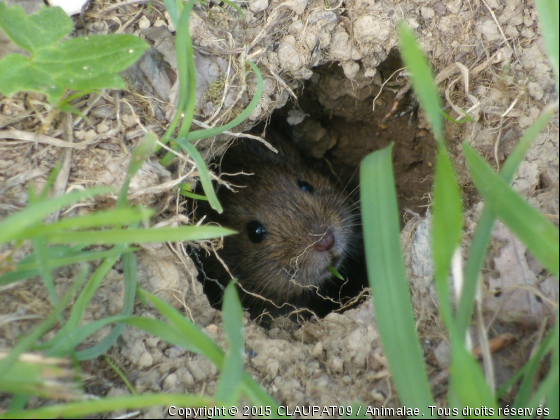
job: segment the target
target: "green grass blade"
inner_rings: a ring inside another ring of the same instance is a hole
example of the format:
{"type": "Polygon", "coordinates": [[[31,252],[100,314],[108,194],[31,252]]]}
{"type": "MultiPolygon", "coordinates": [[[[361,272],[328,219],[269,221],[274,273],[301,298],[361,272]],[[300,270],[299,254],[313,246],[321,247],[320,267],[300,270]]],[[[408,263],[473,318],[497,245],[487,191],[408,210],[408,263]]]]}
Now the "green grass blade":
{"type": "Polygon", "coordinates": [[[19,355],[26,351],[53,326],[74,295],[85,280],[87,275],[88,267],[85,265],[79,273],[76,279],[69,288],[59,302],[44,321],[43,321],[26,336],[21,339],[11,351],[7,357],[0,361],[0,378],[5,377],[13,366],[19,355]]]}
{"type": "Polygon", "coordinates": [[[123,397],[109,398],[71,403],[54,405],[37,409],[14,412],[10,412],[0,415],[0,419],[41,419],[64,418],[76,418],[101,413],[107,413],[119,410],[137,410],[146,407],[156,406],[171,407],[213,407],[215,404],[212,398],[201,396],[196,396],[180,394],[146,394],[123,397]]]}
{"type": "Polygon", "coordinates": [[[190,34],[189,22],[191,13],[196,0],[189,0],[184,6],[181,12],[178,23],[176,37],[177,46],[176,50],[177,58],[177,64],[179,76],[179,96],[186,99],[184,105],[181,109],[183,114],[183,120],[178,133],[178,137],[184,137],[190,130],[196,106],[196,73],[194,63],[194,51],[190,34]]]}
{"type": "MultiPolygon", "coordinates": [[[[465,268],[465,280],[456,315],[456,321],[459,337],[464,336],[470,323],[475,294],[479,275],[483,267],[490,241],[495,219],[494,213],[485,205],[478,222],[469,251],[465,268]]],[[[529,148],[539,133],[544,129],[554,112],[553,110],[546,110],[524,134],[519,143],[503,165],[500,176],[505,182],[510,183],[519,165],[524,158],[529,148]]]]}
{"type": "Polygon", "coordinates": [[[239,400],[241,389],[241,383],[243,371],[245,350],[244,341],[243,311],[236,290],[235,282],[231,281],[228,285],[225,291],[222,312],[222,316],[225,335],[228,343],[228,351],[225,360],[223,370],[218,381],[216,390],[215,397],[219,402],[226,406],[236,405],[239,400]]]}
{"type": "Polygon", "coordinates": [[[169,227],[163,228],[141,229],[112,230],[81,232],[58,232],[47,235],[49,243],[62,244],[84,244],[82,245],[147,243],[181,241],[189,241],[209,239],[236,233],[231,230],[214,226],[182,226],[180,227],[169,227]]]}
{"type": "Polygon", "coordinates": [[[241,8],[231,0],[223,0],[223,2],[229,5],[235,9],[237,11],[241,18],[244,18],[245,16],[241,8]]]}
{"type": "Polygon", "coordinates": [[[459,246],[463,224],[462,215],[463,211],[460,192],[453,167],[445,147],[439,146],[436,164],[433,198],[432,237],[432,250],[435,280],[439,303],[439,311],[446,326],[451,332],[454,328],[448,283],[448,279],[452,259],[459,246]]]}
{"type": "Polygon", "coordinates": [[[487,417],[494,418],[503,418],[498,413],[498,408],[492,392],[486,382],[484,376],[478,363],[470,353],[466,349],[457,335],[451,334],[451,360],[449,386],[449,404],[461,410],[468,407],[476,407],[480,408],[485,407],[489,410],[493,410],[494,414],[487,417]]]}
{"type": "Polygon", "coordinates": [[[136,174],[151,153],[157,140],[157,136],[153,133],[149,132],[144,135],[142,140],[137,147],[133,150],[127,171],[126,177],[118,197],[116,207],[119,208],[123,208],[128,206],[127,197],[130,183],[135,174],[136,174]]]}
{"type": "Polygon", "coordinates": [[[118,375],[128,389],[132,395],[137,395],[137,393],[133,386],[124,373],[111,359],[111,358],[105,354],[104,359],[118,375]]]}
{"type": "Polygon", "coordinates": [[[418,339],[405,269],[402,257],[397,203],[391,157],[392,145],[387,148],[371,154],[365,158],[361,165],[360,183],[363,225],[369,282],[372,290],[376,317],[380,334],[396,388],[403,405],[418,407],[422,416],[430,416],[428,406],[434,405],[427,376],[422,352],[418,339]]]}
{"type": "Polygon", "coordinates": [[[257,79],[257,84],[254,96],[243,112],[241,112],[238,116],[228,123],[222,126],[206,129],[194,131],[187,134],[184,139],[190,142],[204,138],[215,136],[238,125],[247,119],[249,116],[257,106],[262,96],[263,90],[263,80],[261,72],[253,62],[247,60],[246,62],[250,67],[254,73],[257,79]]]}
{"type": "Polygon", "coordinates": [[[401,56],[408,70],[414,89],[416,95],[430,123],[435,135],[436,139],[440,144],[444,144],[444,128],[439,94],[435,85],[431,69],[426,58],[419,47],[412,31],[405,22],[401,22],[398,27],[399,37],[399,43],[401,50],[401,56]]]}
{"type": "MultiPolygon", "coordinates": [[[[180,132],[187,133],[190,129],[196,103],[196,74],[194,71],[194,54],[189,26],[190,15],[195,2],[191,0],[185,5],[181,2],[169,0],[164,3],[169,10],[175,17],[174,25],[177,29],[176,38],[177,75],[179,79],[178,97],[178,101],[175,115],[161,141],[164,145],[168,143],[182,117],[180,132]]],[[[161,160],[162,165],[167,166],[174,156],[172,152],[168,152],[161,160]]],[[[155,151],[160,151],[158,146],[155,151]]]]}
{"type": "Polygon", "coordinates": [[[70,332],[51,349],[46,353],[50,356],[60,357],[71,353],[76,347],[97,330],[111,324],[121,322],[126,324],[143,330],[152,335],[160,338],[172,344],[183,348],[191,352],[200,353],[198,349],[192,345],[189,339],[180,334],[178,330],[163,321],[135,316],[119,316],[105,318],[95,321],[93,321],[70,332]]]}
{"type": "Polygon", "coordinates": [[[106,211],[100,211],[86,215],[66,218],[54,223],[46,225],[37,226],[24,230],[21,234],[28,238],[54,233],[61,232],[65,230],[82,229],[106,226],[127,225],[137,222],[148,220],[154,214],[154,210],[139,207],[133,208],[119,208],[106,211]]]}
{"type": "Polygon", "coordinates": [[[165,302],[157,297],[152,295],[145,291],[141,290],[140,294],[146,299],[167,319],[170,324],[180,332],[183,336],[188,338],[192,344],[191,346],[197,349],[221,370],[224,356],[222,350],[205,334],[195,325],[184,317],[182,314],[165,302]]]}
{"type": "MultiPolygon", "coordinates": [[[[117,257],[124,253],[132,252],[137,249],[124,246],[120,249],[115,248],[105,251],[90,251],[76,250],[72,247],[61,246],[47,247],[49,263],[51,268],[57,268],[63,266],[112,257],[117,257]],[[57,252],[52,252],[54,248],[57,252]],[[64,251],[60,252],[62,248],[64,251]]],[[[15,270],[7,273],[0,277],[0,286],[34,277],[39,275],[39,266],[34,260],[35,256],[32,254],[19,261],[15,270]]]]}
{"type": "Polygon", "coordinates": [[[559,233],[557,228],[517,193],[496,173],[490,167],[468,144],[464,143],[463,148],[472,179],[478,190],[490,208],[503,223],[516,235],[547,270],[557,277],[559,276],[559,233]]]}
{"type": "Polygon", "coordinates": [[[221,214],[223,210],[212,185],[210,174],[202,156],[193,144],[184,140],[177,139],[177,144],[193,158],[198,169],[200,181],[201,183],[207,199],[212,208],[221,214]]]}
{"type": "MultiPolygon", "coordinates": [[[[18,360],[14,362],[9,374],[0,378],[0,393],[21,395],[22,400],[27,400],[29,396],[35,395],[43,398],[58,399],[63,395],[68,400],[81,397],[81,392],[79,388],[79,384],[70,380],[74,375],[74,372],[68,368],[68,362],[62,359],[57,361],[51,360],[39,360],[33,362],[18,360]]],[[[16,402],[15,406],[23,407],[16,402]]]]}
{"type": "MultiPolygon", "coordinates": [[[[139,293],[152,303],[160,312],[180,333],[182,337],[188,338],[190,344],[217,366],[221,370],[223,369],[224,357],[223,351],[195,325],[193,324],[172,307],[158,298],[142,290],[139,293]]],[[[242,386],[243,392],[250,402],[256,405],[271,406],[273,415],[277,411],[278,405],[273,398],[268,395],[249,375],[244,372],[242,386]]]]}
{"type": "Polygon", "coordinates": [[[79,326],[85,312],[86,308],[109,271],[120,257],[125,251],[127,247],[123,245],[119,245],[114,247],[112,255],[108,255],[104,261],[100,264],[85,285],[72,307],[71,313],[67,321],[62,327],[54,338],[40,346],[40,348],[50,348],[56,346],[62,341],[67,339],[68,334],[79,326]]]}
{"type": "MultiPolygon", "coordinates": [[[[558,397],[559,393],[560,371],[560,334],[558,322],[555,322],[552,332],[552,353],[549,372],[545,378],[539,385],[531,400],[525,406],[536,409],[542,406],[544,400],[544,407],[548,408],[549,414],[542,417],[556,419],[559,413],[559,401],[558,397]]],[[[555,319],[559,320],[559,312],[557,307],[555,314],[555,319]]],[[[536,418],[533,414],[532,418],[536,418]]]]}
{"type": "MultiPolygon", "coordinates": [[[[94,321],[71,332],[59,343],[47,353],[51,356],[61,356],[69,353],[89,336],[99,329],[111,323],[122,322],[145,331],[170,343],[194,352],[203,354],[219,367],[223,363],[224,355],[221,349],[212,342],[199,328],[192,324],[171,307],[162,301],[152,296],[153,302],[162,307],[164,311],[163,315],[173,319],[179,324],[183,324],[183,328],[179,329],[161,321],[147,318],[117,316],[94,321]],[[190,333],[185,334],[186,330],[190,333]]],[[[270,406],[274,414],[279,405],[265,392],[262,387],[245,373],[243,373],[242,389],[248,400],[255,405],[270,406]]],[[[142,291],[140,293],[147,298],[148,294],[142,291]]]]}
{"type": "Polygon", "coordinates": [[[523,372],[523,379],[516,394],[515,400],[512,406],[517,407],[529,407],[529,402],[530,400],[534,382],[537,377],[539,368],[545,355],[553,348],[555,338],[557,338],[554,328],[548,334],[526,364],[517,372],[523,372]]]}
{"type": "Polygon", "coordinates": [[[57,177],[59,172],[60,172],[61,162],[59,161],[51,171],[43,188],[39,197],[38,197],[41,201],[46,199],[48,194],[50,191],[57,177]]]}
{"type": "Polygon", "coordinates": [[[460,409],[467,407],[495,407],[495,401],[492,393],[477,362],[465,347],[463,338],[458,334],[455,322],[453,318],[448,281],[453,255],[459,249],[463,224],[463,212],[460,191],[451,161],[444,146],[440,144],[437,158],[435,171],[433,215],[432,222],[432,250],[434,265],[434,275],[439,304],[439,313],[449,333],[451,357],[449,389],[449,397],[451,405],[455,405],[460,409]]]}
{"type": "MultiPolygon", "coordinates": [[[[137,262],[135,254],[130,253],[122,256],[124,276],[124,297],[123,306],[121,312],[121,316],[129,316],[133,313],[134,302],[136,294],[137,284],[137,262]]],[[[96,345],[87,349],[79,351],[75,354],[78,360],[87,360],[95,358],[106,352],[115,342],[121,334],[124,329],[125,325],[121,323],[116,325],[109,335],[102,341],[96,345]]]]}
{"type": "Polygon", "coordinates": [[[86,198],[91,198],[95,196],[105,194],[114,191],[114,188],[104,187],[94,188],[84,191],[74,191],[64,195],[45,200],[29,206],[23,210],[9,216],[0,223],[0,243],[5,243],[14,240],[21,240],[26,238],[21,234],[24,230],[40,222],[44,217],[53,212],[67,206],[86,198]]]}
{"type": "Polygon", "coordinates": [[[557,91],[560,84],[559,81],[559,43],[559,29],[560,25],[559,12],[559,2],[555,0],[540,0],[535,2],[538,13],[542,36],[543,36],[547,50],[547,54],[554,72],[557,91]]]}
{"type": "Polygon", "coordinates": [[[48,260],[47,245],[44,237],[37,237],[33,239],[34,254],[35,256],[35,262],[39,268],[39,272],[52,304],[55,305],[58,303],[58,296],[56,292],[49,259],[48,260]]]}

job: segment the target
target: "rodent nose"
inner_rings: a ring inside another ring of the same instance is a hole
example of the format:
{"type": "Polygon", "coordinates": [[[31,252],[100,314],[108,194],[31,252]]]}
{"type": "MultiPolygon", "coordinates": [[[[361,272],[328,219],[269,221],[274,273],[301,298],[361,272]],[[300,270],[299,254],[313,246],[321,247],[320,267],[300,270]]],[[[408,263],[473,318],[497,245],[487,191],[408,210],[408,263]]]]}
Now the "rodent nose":
{"type": "Polygon", "coordinates": [[[317,242],[314,243],[313,247],[316,251],[320,252],[324,252],[328,251],[334,246],[335,242],[335,238],[333,233],[331,229],[328,229],[317,242]]]}

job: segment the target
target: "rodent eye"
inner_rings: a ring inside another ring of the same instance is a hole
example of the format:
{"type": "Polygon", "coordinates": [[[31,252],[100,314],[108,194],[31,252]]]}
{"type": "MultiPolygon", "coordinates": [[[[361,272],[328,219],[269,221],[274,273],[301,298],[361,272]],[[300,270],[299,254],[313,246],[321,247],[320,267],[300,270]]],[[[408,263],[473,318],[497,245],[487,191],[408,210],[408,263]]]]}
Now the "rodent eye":
{"type": "Polygon", "coordinates": [[[297,180],[297,184],[300,189],[305,192],[312,194],[314,193],[314,188],[312,185],[305,181],[297,180]]]}
{"type": "Polygon", "coordinates": [[[254,243],[258,243],[262,242],[265,238],[267,234],[265,227],[258,221],[254,220],[247,223],[247,232],[249,240],[254,243]]]}

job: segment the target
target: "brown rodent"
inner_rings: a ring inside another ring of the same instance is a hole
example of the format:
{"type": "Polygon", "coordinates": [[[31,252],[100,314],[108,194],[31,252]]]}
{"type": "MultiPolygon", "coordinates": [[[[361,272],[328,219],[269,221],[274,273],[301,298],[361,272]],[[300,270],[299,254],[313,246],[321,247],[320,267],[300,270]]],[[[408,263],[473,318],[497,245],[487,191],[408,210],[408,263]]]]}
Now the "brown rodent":
{"type": "MultiPolygon", "coordinates": [[[[218,251],[219,256],[228,266],[232,275],[237,278],[243,304],[255,316],[265,311],[275,315],[287,313],[299,308],[306,308],[323,315],[339,305],[340,300],[351,294],[356,294],[357,288],[333,276],[329,270],[330,265],[340,270],[351,255],[358,254],[361,243],[357,213],[352,211],[348,195],[324,172],[316,168],[302,157],[288,141],[276,139],[270,142],[280,150],[277,154],[255,140],[241,140],[228,149],[220,161],[221,178],[234,185],[235,193],[223,185],[218,186],[218,197],[224,209],[221,215],[205,206],[198,211],[199,217],[206,214],[207,220],[235,230],[238,234],[224,238],[224,248],[218,251]]],[[[206,286],[212,290],[212,282],[225,286],[232,278],[212,256],[202,260],[206,286]]]]}

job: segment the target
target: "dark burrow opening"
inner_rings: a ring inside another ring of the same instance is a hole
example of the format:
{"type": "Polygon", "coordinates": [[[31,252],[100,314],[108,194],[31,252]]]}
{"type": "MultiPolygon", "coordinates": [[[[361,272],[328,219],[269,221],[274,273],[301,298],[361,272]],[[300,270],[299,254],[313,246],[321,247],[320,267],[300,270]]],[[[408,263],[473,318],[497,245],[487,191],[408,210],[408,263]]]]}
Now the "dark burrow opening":
{"type": "Polygon", "coordinates": [[[331,63],[315,68],[313,77],[305,82],[297,101],[289,101],[287,105],[273,113],[272,120],[275,125],[283,124],[298,147],[305,155],[318,159],[325,159],[339,178],[352,190],[359,186],[359,164],[366,155],[373,151],[382,149],[394,142],[393,163],[401,216],[405,215],[405,208],[423,216],[430,202],[429,195],[432,185],[433,168],[435,163],[435,144],[428,129],[418,127],[418,108],[403,68],[398,51],[394,50],[378,68],[376,73],[370,78],[358,73],[353,80],[349,80],[338,63],[331,63]]]}
{"type": "MultiPolygon", "coordinates": [[[[435,157],[435,147],[428,130],[419,127],[416,104],[407,79],[399,74],[402,67],[398,54],[394,51],[370,78],[359,74],[352,80],[347,79],[340,65],[333,63],[317,67],[312,78],[304,83],[297,100],[289,101],[287,105],[273,113],[271,118],[254,129],[254,134],[264,134],[267,139],[279,133],[288,141],[293,142],[308,162],[320,162],[336,177],[347,193],[353,192],[353,200],[359,199],[359,164],[368,153],[384,148],[393,143],[393,161],[401,221],[408,210],[423,215],[429,203],[429,195],[435,157]]],[[[311,306],[314,313],[324,317],[333,310],[346,310],[359,301],[356,297],[367,283],[363,249],[359,256],[348,261],[342,271],[352,286],[345,286],[344,296],[340,296],[340,288],[325,287],[321,294],[340,299],[347,304],[341,306],[333,305],[332,299],[314,299],[311,306]]],[[[200,278],[213,305],[219,308],[225,280],[221,286],[203,272],[216,273],[215,267],[220,264],[216,259],[203,257],[200,262],[203,268],[200,278]]],[[[238,232],[245,229],[237,227],[238,232]]],[[[255,317],[255,311],[250,312],[255,317]]]]}

